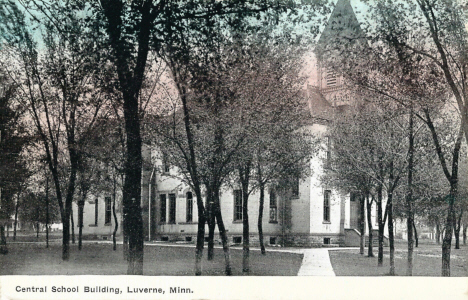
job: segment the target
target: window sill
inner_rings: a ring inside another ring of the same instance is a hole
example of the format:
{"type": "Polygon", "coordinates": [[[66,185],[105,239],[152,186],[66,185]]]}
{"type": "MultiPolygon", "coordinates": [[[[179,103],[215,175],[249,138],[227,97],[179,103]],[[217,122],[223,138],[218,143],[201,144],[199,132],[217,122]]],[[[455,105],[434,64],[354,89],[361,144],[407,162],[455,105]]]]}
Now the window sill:
{"type": "Polygon", "coordinates": [[[104,226],[112,226],[112,223],[105,223],[104,226]]]}
{"type": "Polygon", "coordinates": [[[89,227],[98,227],[98,225],[94,224],[89,224],[89,227]]]}
{"type": "Polygon", "coordinates": [[[234,220],[233,223],[240,224],[244,223],[243,222],[243,220],[234,220]]]}
{"type": "Polygon", "coordinates": [[[329,221],[324,221],[321,223],[326,224],[331,224],[331,222],[329,221]]]}
{"type": "Polygon", "coordinates": [[[279,221],[270,220],[269,223],[272,224],[277,224],[278,222],[279,221]]]}
{"type": "Polygon", "coordinates": [[[199,223],[197,222],[180,222],[177,224],[182,225],[195,225],[199,223]]]}

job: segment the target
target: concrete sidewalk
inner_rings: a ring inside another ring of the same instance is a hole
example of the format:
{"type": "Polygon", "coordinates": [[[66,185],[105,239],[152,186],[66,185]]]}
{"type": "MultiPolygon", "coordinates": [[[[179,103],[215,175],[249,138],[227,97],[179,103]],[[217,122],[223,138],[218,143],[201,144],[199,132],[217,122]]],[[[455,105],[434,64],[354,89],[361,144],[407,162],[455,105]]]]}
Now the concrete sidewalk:
{"type": "Polygon", "coordinates": [[[330,260],[329,251],[337,251],[341,250],[358,249],[356,248],[342,248],[339,247],[335,248],[318,248],[304,249],[300,251],[304,254],[302,264],[298,273],[298,276],[335,276],[332,265],[330,260]]]}
{"type": "Polygon", "coordinates": [[[299,271],[297,276],[335,276],[331,263],[329,255],[329,249],[323,248],[313,248],[311,249],[306,249],[302,250],[304,257],[299,271]]]}

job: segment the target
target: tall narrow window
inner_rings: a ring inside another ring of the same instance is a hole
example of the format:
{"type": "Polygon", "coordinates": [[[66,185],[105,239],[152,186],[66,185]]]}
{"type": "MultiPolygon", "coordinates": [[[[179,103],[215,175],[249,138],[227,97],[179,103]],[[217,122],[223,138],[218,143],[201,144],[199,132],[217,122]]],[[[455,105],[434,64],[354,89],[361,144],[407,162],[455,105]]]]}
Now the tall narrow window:
{"type": "Polygon", "coordinates": [[[193,196],[192,192],[187,192],[186,195],[186,222],[189,223],[193,221],[193,196]]]}
{"type": "Polygon", "coordinates": [[[270,193],[270,219],[269,221],[273,223],[276,222],[277,222],[277,201],[276,194],[274,190],[271,190],[270,193]]]}
{"type": "Polygon", "coordinates": [[[105,197],[105,224],[110,224],[111,222],[111,197],[105,197]]]}
{"type": "Polygon", "coordinates": [[[298,175],[294,176],[293,178],[292,195],[293,197],[298,198],[299,196],[299,185],[300,179],[298,175]]]}
{"type": "Polygon", "coordinates": [[[161,223],[165,223],[166,221],[166,194],[160,194],[160,221],[161,223]]]}
{"type": "Polygon", "coordinates": [[[241,190],[234,190],[234,221],[238,221],[242,220],[243,216],[242,211],[242,194],[241,190]]]}
{"type": "Polygon", "coordinates": [[[98,200],[96,197],[95,202],[95,224],[93,225],[98,226],[98,200]]]}
{"type": "Polygon", "coordinates": [[[330,207],[331,191],[329,190],[325,190],[324,193],[324,209],[323,218],[325,222],[330,222],[330,207]]]}
{"type": "Polygon", "coordinates": [[[169,223],[174,224],[176,223],[176,195],[174,194],[169,194],[169,223]]]}
{"type": "Polygon", "coordinates": [[[163,154],[162,160],[163,166],[163,173],[169,173],[170,169],[170,165],[168,161],[168,158],[166,154],[163,154]]]}

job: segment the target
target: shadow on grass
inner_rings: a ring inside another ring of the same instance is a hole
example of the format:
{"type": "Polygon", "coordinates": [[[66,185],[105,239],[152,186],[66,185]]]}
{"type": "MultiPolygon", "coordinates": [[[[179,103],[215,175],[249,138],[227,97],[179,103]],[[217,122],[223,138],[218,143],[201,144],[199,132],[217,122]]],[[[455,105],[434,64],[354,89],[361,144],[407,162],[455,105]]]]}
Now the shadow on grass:
{"type": "MultiPolygon", "coordinates": [[[[125,275],[127,268],[126,262],[123,258],[122,246],[118,245],[117,251],[112,251],[112,244],[84,243],[82,252],[78,250],[77,245],[71,245],[70,261],[61,261],[61,243],[52,243],[48,249],[43,243],[9,243],[9,254],[0,256],[0,275],[125,275]]],[[[190,276],[194,275],[195,246],[187,247],[145,246],[144,267],[144,275],[157,276],[190,276]]],[[[278,252],[267,252],[265,256],[258,251],[251,251],[251,271],[249,275],[272,276],[296,276],[302,261],[302,254],[278,252]]],[[[203,275],[218,276],[224,275],[224,256],[221,249],[215,249],[215,258],[211,261],[206,261],[206,251],[204,251],[205,257],[203,261],[203,275]]],[[[231,249],[231,254],[233,270],[233,275],[242,275],[242,250],[231,249]]]]}

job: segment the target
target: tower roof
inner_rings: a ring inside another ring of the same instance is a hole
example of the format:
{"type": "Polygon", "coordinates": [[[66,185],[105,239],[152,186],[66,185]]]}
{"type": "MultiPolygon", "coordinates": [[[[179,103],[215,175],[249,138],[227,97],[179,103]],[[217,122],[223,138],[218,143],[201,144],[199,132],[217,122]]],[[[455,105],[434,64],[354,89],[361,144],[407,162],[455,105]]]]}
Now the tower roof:
{"type": "Polygon", "coordinates": [[[362,39],[364,35],[350,2],[350,0],[338,0],[325,28],[322,33],[318,42],[318,47],[323,48],[328,45],[338,42],[345,43],[351,43],[354,41],[362,39]]]}

